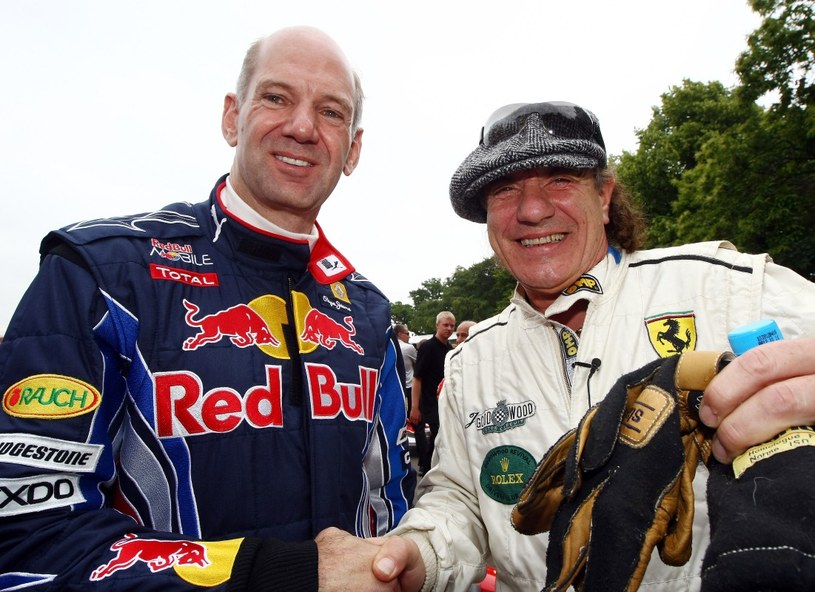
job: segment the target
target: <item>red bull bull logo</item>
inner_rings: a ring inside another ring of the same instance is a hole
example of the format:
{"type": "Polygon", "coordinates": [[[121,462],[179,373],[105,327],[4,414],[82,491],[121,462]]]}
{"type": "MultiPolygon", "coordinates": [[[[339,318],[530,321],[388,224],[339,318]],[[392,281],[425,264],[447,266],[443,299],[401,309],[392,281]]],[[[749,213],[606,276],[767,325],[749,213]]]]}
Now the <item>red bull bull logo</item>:
{"type": "Polygon", "coordinates": [[[264,345],[277,346],[281,343],[275,338],[264,319],[254,310],[245,304],[239,304],[223,310],[195,319],[201,309],[196,305],[184,299],[183,304],[187,311],[185,318],[187,325],[198,330],[197,334],[185,340],[183,344],[183,350],[194,350],[204,345],[220,341],[223,337],[228,337],[233,344],[241,348],[253,345],[264,345]]]}
{"type": "Polygon", "coordinates": [[[317,310],[312,308],[305,317],[303,330],[300,336],[301,341],[314,343],[330,349],[339,344],[360,354],[364,355],[364,350],[352,337],[357,333],[353,323],[353,318],[349,316],[344,317],[344,324],[337,322],[327,315],[317,310]]]}
{"type": "Polygon", "coordinates": [[[118,571],[128,569],[140,562],[146,564],[153,573],[157,572],[176,566],[197,566],[203,568],[210,564],[205,546],[197,542],[182,540],[163,540],[138,538],[135,534],[129,533],[121,539],[111,545],[110,550],[116,552],[116,556],[107,563],[94,570],[90,577],[90,581],[99,581],[113,574],[118,571]]]}

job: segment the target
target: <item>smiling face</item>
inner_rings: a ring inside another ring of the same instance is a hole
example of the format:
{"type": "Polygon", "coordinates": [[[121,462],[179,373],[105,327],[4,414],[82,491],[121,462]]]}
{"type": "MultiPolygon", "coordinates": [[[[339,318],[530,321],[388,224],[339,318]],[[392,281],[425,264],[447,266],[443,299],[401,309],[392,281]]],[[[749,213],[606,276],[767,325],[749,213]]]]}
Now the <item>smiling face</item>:
{"type": "Polygon", "coordinates": [[[331,39],[319,31],[307,28],[294,28],[281,31],[264,40],[259,49],[257,64],[248,81],[244,98],[231,93],[225,99],[222,126],[224,136],[230,145],[236,148],[230,179],[235,191],[254,209],[269,220],[290,231],[309,233],[321,207],[336,185],[341,173],[351,174],[359,159],[362,129],[352,134],[355,90],[353,73],[341,51],[331,39]]]}
{"type": "Polygon", "coordinates": [[[577,170],[533,169],[513,173],[487,186],[484,193],[487,212],[487,224],[490,243],[497,256],[523,287],[529,300],[541,312],[579,277],[605,256],[608,245],[604,226],[609,220],[609,206],[614,183],[608,180],[598,192],[593,172],[577,170]]]}

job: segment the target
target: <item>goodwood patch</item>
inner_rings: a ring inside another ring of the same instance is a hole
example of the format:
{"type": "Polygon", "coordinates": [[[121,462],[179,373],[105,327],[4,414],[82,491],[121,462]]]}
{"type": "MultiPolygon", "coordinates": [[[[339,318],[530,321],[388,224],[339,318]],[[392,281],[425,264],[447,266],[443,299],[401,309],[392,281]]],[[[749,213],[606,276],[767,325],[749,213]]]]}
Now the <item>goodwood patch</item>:
{"type": "Polygon", "coordinates": [[[491,499],[506,505],[511,505],[516,503],[525,484],[536,468],[537,463],[532,455],[522,448],[512,445],[505,445],[494,448],[487,453],[482,464],[480,475],[480,484],[482,489],[491,499]]]}
{"type": "Polygon", "coordinates": [[[472,425],[483,434],[500,433],[524,425],[527,419],[533,416],[537,410],[534,402],[530,400],[519,403],[511,403],[507,404],[506,400],[500,400],[495,407],[479,412],[469,413],[470,420],[465,426],[465,430],[472,425]]]}

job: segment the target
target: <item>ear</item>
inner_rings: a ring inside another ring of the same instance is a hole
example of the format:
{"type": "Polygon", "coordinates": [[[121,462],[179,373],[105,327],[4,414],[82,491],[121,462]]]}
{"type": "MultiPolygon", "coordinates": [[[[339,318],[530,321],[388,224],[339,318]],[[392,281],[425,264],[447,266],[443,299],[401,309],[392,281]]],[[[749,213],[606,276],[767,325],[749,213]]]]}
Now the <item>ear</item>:
{"type": "Polygon", "coordinates": [[[228,144],[232,147],[237,146],[237,139],[238,99],[234,93],[228,93],[225,97],[222,118],[222,133],[228,144]]]}
{"type": "Polygon", "coordinates": [[[610,220],[610,206],[614,188],[616,183],[613,179],[608,179],[603,185],[599,193],[599,198],[601,201],[601,205],[603,213],[603,220],[604,224],[608,224],[610,220]]]}
{"type": "Polygon", "coordinates": [[[361,150],[361,141],[363,133],[363,129],[357,129],[357,130],[351,144],[347,158],[342,172],[347,176],[351,174],[358,164],[361,150]]]}

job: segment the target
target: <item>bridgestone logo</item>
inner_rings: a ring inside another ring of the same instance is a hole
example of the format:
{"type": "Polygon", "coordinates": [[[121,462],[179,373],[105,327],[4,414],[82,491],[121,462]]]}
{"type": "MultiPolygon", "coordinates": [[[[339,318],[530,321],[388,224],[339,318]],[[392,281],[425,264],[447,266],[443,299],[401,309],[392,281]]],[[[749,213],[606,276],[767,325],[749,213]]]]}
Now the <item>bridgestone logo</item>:
{"type": "Polygon", "coordinates": [[[103,446],[80,443],[23,433],[24,434],[0,434],[0,462],[5,462],[58,471],[91,472],[95,470],[103,446]]]}
{"type": "Polygon", "coordinates": [[[40,475],[30,478],[0,480],[0,516],[8,516],[38,511],[66,506],[86,501],[79,489],[77,475],[56,474],[58,475],[40,475]]]}

